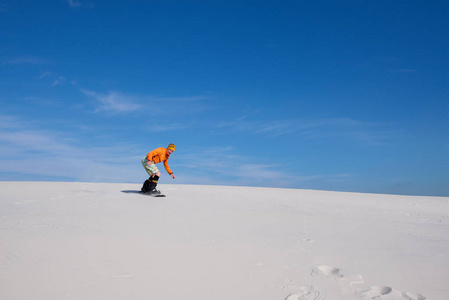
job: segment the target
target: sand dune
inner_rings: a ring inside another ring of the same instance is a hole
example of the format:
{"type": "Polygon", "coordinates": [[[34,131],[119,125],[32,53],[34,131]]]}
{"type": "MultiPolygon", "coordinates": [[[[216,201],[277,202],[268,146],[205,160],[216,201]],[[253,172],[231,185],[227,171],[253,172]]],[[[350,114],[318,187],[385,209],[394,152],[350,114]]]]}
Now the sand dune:
{"type": "Polygon", "coordinates": [[[168,197],[155,198],[138,194],[141,185],[128,184],[0,182],[0,299],[12,300],[93,299],[158,299],[227,300],[242,299],[275,300],[375,299],[442,300],[449,299],[449,197],[419,197],[262,188],[174,185],[159,185],[168,197]]]}

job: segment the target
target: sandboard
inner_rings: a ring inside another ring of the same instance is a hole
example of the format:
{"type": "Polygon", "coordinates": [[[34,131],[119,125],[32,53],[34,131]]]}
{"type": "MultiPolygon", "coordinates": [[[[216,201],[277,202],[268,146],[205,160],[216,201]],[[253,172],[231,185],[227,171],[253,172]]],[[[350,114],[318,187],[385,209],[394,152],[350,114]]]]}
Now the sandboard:
{"type": "Polygon", "coordinates": [[[140,192],[139,193],[146,196],[157,197],[166,197],[166,195],[162,194],[152,194],[140,192]]]}

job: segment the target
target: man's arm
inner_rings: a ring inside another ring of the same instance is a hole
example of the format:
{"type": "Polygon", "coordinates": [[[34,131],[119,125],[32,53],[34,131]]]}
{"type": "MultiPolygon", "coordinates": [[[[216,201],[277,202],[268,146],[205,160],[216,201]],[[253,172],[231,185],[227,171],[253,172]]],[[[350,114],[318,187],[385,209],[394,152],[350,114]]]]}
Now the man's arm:
{"type": "Polygon", "coordinates": [[[175,179],[175,177],[168,164],[168,159],[164,161],[164,166],[169,175],[174,179],[175,179]]]}

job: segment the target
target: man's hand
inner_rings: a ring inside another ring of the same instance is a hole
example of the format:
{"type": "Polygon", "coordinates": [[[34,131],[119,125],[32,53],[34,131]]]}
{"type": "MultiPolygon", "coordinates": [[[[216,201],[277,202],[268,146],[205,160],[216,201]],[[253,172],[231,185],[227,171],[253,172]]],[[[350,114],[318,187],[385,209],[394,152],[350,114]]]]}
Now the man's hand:
{"type": "Polygon", "coordinates": [[[170,174],[173,179],[175,179],[175,175],[173,173],[171,174],[170,174]]]}

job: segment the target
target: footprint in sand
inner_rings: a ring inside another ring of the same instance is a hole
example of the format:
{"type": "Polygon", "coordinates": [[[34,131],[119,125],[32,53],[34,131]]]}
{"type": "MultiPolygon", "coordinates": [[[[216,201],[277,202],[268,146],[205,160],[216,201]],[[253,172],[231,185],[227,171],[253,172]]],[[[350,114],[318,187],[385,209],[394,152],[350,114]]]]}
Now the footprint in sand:
{"type": "Polygon", "coordinates": [[[321,292],[314,287],[312,286],[301,286],[303,287],[299,287],[297,292],[293,294],[291,294],[284,300],[325,300],[326,296],[321,292]]]}
{"type": "Polygon", "coordinates": [[[326,265],[321,265],[323,266],[318,266],[313,269],[311,275],[314,277],[329,277],[337,279],[343,277],[343,275],[339,269],[335,267],[326,265]]]}
{"type": "Polygon", "coordinates": [[[387,286],[371,286],[371,287],[361,293],[362,296],[367,299],[373,299],[388,295],[393,293],[394,292],[392,288],[387,286]]]}
{"type": "Polygon", "coordinates": [[[310,243],[314,243],[315,241],[311,239],[307,238],[303,238],[305,239],[302,239],[302,241],[310,243]]]}
{"type": "MultiPolygon", "coordinates": [[[[408,292],[402,292],[394,289],[388,286],[370,286],[369,288],[363,287],[364,281],[360,274],[349,274],[342,272],[342,270],[336,267],[328,265],[321,265],[312,269],[311,276],[319,279],[332,280],[334,284],[342,293],[347,294],[358,295],[357,299],[364,300],[424,300],[428,299],[420,294],[408,292]]],[[[312,286],[305,287],[299,287],[299,292],[290,295],[284,300],[317,300],[326,299],[324,292],[318,290],[312,286]]]]}
{"type": "Polygon", "coordinates": [[[359,285],[364,283],[363,277],[359,274],[345,274],[338,268],[332,266],[326,265],[321,265],[323,266],[318,266],[313,269],[312,270],[311,276],[318,278],[324,279],[332,279],[344,285],[348,286],[359,285]]]}
{"type": "Polygon", "coordinates": [[[401,292],[387,286],[372,286],[360,294],[363,300],[385,299],[385,300],[389,299],[418,300],[424,300],[428,299],[420,294],[418,294],[407,292],[401,292]]]}
{"type": "Polygon", "coordinates": [[[371,286],[371,287],[364,291],[359,295],[361,295],[363,300],[386,299],[408,299],[403,297],[403,293],[392,288],[387,286],[371,286]]]}
{"type": "Polygon", "coordinates": [[[426,300],[427,298],[420,294],[415,293],[405,292],[404,294],[403,292],[403,297],[407,300],[426,300]]]}

